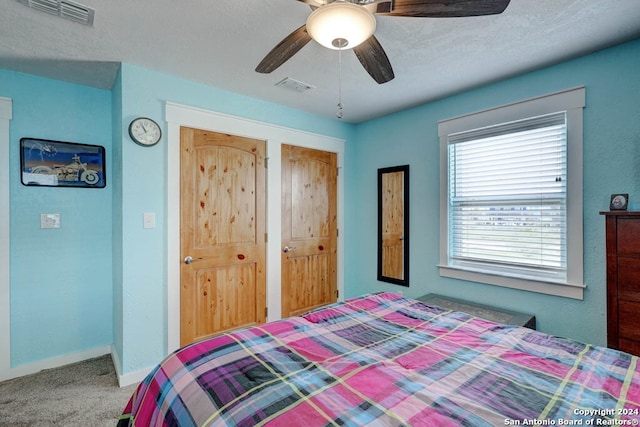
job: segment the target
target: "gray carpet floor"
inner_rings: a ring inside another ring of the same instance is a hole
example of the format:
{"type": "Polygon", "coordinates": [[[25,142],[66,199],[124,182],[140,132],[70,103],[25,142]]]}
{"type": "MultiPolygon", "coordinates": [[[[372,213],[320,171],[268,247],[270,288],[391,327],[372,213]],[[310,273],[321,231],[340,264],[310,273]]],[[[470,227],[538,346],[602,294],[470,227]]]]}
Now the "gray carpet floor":
{"type": "Polygon", "coordinates": [[[114,427],[118,420],[136,385],[120,388],[110,354],[100,357],[54,369],[45,370],[35,374],[2,382],[0,382],[0,426],[26,427],[69,426],[114,427]]]}

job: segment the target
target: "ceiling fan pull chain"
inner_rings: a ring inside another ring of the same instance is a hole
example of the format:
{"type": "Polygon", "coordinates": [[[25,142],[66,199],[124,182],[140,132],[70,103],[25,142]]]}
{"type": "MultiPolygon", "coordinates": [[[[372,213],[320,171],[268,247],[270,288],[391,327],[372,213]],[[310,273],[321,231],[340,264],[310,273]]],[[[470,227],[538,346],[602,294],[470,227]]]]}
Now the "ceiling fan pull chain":
{"type": "Polygon", "coordinates": [[[338,91],[338,97],[337,112],[336,114],[337,118],[342,119],[344,114],[343,115],[342,92],[342,48],[339,48],[338,51],[339,58],[339,62],[338,91]]]}

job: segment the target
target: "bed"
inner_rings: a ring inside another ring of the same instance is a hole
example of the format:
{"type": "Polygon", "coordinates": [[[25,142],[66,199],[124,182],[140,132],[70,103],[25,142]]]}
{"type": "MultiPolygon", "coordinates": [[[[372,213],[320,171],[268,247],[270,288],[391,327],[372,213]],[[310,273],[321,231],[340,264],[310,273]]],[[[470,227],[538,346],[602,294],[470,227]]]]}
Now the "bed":
{"type": "Polygon", "coordinates": [[[137,388],[123,413],[118,426],[314,426],[460,426],[537,425],[636,425],[640,419],[640,370],[638,357],[603,347],[593,346],[520,327],[504,325],[410,299],[394,293],[380,292],[346,300],[299,316],[222,334],[181,348],[162,361],[137,388]]]}

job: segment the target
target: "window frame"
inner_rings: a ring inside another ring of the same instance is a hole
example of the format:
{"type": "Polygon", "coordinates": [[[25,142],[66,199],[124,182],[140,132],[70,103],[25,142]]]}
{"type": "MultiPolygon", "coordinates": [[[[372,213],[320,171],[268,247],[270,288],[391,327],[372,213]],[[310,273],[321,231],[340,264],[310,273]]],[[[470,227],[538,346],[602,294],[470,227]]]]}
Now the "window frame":
{"type": "Polygon", "coordinates": [[[585,286],[583,282],[583,188],[583,110],[586,98],[585,86],[565,90],[437,122],[440,146],[440,248],[438,269],[440,276],[534,292],[582,300],[585,286]],[[566,110],[567,127],[567,280],[563,283],[506,276],[467,267],[451,265],[449,261],[449,180],[448,135],[552,113],[566,110]]]}

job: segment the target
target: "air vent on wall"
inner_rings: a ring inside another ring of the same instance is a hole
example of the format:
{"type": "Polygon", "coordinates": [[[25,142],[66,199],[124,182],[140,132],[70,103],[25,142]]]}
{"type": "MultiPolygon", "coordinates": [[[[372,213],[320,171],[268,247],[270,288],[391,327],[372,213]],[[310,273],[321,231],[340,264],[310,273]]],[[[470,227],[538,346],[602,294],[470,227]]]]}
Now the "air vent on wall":
{"type": "Polygon", "coordinates": [[[48,13],[89,26],[93,26],[94,16],[95,11],[87,6],[67,0],[17,0],[21,3],[29,7],[48,13]]]}

